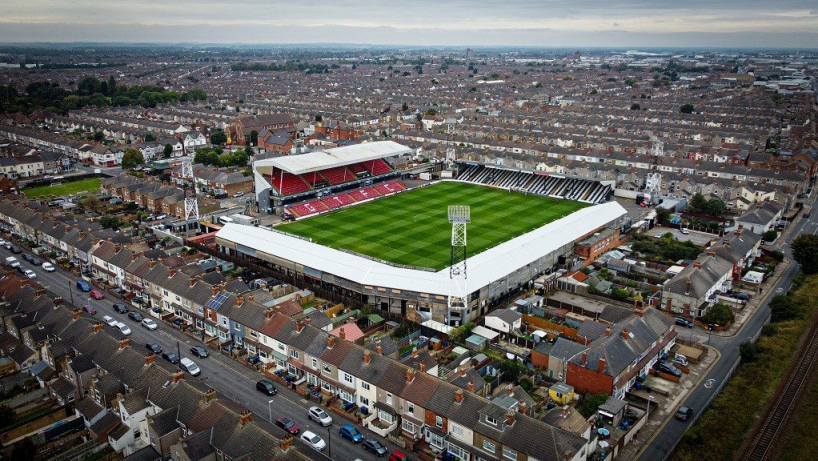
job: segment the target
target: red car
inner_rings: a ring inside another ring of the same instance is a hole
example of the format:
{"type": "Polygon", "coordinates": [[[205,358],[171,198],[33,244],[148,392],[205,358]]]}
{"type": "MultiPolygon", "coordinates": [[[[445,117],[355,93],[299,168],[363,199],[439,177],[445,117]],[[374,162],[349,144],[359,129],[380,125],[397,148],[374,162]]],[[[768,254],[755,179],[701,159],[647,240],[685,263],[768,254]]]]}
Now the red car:
{"type": "Polygon", "coordinates": [[[275,425],[283,429],[292,435],[296,435],[301,431],[298,425],[289,419],[283,416],[279,416],[276,420],[275,425]]]}
{"type": "Polygon", "coordinates": [[[104,294],[98,290],[95,289],[90,291],[90,296],[95,299],[98,300],[100,300],[104,298],[104,294]]]}

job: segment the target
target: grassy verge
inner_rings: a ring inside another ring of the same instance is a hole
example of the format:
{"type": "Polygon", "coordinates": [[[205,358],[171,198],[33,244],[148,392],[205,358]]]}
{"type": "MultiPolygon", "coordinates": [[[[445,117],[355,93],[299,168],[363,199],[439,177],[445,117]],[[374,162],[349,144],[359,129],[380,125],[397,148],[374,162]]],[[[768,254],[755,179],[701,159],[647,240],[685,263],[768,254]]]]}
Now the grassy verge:
{"type": "Polygon", "coordinates": [[[813,314],[818,308],[818,300],[814,295],[818,290],[818,276],[809,276],[792,295],[802,314],[802,319],[780,322],[766,326],[756,346],[758,354],[754,362],[742,362],[709,409],[704,412],[697,424],[687,431],[670,459],[674,460],[717,461],[732,459],[766,404],[772,398],[776,388],[791,362],[801,336],[808,325],[813,314]]]}
{"type": "Polygon", "coordinates": [[[48,197],[52,195],[56,196],[60,196],[68,194],[74,194],[82,192],[100,191],[100,178],[90,178],[78,181],[63,183],[59,185],[51,186],[41,186],[23,189],[23,193],[29,198],[35,198],[48,197]]]}
{"type": "Polygon", "coordinates": [[[798,461],[810,459],[815,459],[818,454],[818,446],[814,443],[804,443],[804,441],[811,441],[818,440],[818,381],[816,381],[808,391],[801,405],[798,406],[797,411],[798,411],[792,424],[792,429],[779,446],[782,450],[779,459],[781,461],[798,461]]]}

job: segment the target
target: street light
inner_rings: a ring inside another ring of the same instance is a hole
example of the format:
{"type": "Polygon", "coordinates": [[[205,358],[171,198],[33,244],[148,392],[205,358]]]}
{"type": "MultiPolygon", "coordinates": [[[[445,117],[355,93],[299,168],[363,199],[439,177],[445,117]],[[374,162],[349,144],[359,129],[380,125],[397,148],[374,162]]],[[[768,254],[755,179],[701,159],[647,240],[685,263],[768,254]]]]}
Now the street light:
{"type": "Polygon", "coordinates": [[[327,443],[328,453],[328,457],[332,458],[331,457],[331,433],[332,425],[331,425],[327,427],[328,436],[327,443]]]}
{"type": "Polygon", "coordinates": [[[269,418],[269,422],[272,423],[272,410],[271,406],[273,402],[273,399],[270,399],[268,402],[269,418]]]}
{"type": "Polygon", "coordinates": [[[653,396],[651,395],[648,396],[647,412],[646,419],[646,423],[649,421],[650,409],[651,402],[653,401],[653,396]]]}
{"type": "Polygon", "coordinates": [[[71,304],[74,305],[73,289],[72,287],[71,280],[67,280],[67,282],[69,286],[69,290],[70,294],[71,304]]]}

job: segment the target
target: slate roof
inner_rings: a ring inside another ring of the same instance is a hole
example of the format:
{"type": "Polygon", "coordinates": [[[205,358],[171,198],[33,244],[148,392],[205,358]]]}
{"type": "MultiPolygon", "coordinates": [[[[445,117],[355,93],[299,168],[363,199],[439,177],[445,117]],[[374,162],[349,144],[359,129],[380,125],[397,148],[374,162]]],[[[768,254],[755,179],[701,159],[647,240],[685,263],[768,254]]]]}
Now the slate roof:
{"type": "Polygon", "coordinates": [[[702,265],[698,269],[695,264],[688,265],[677,275],[665,283],[664,290],[674,293],[684,295],[687,293],[687,283],[690,282],[690,289],[689,296],[696,298],[703,298],[707,293],[724,275],[732,272],[733,264],[719,256],[712,256],[706,254],[695,260],[702,265]]]}

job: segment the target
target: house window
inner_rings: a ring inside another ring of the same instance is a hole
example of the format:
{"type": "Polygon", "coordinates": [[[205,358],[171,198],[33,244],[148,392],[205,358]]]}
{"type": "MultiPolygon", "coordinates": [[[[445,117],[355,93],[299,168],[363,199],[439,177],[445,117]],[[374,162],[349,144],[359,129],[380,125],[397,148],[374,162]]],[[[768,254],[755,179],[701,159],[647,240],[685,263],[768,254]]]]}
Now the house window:
{"type": "Polygon", "coordinates": [[[323,365],[322,370],[323,374],[327,375],[331,375],[332,373],[332,368],[328,365],[323,365]]]}
{"type": "MultiPolygon", "coordinates": [[[[277,343],[277,349],[279,349],[281,351],[285,351],[285,347],[284,344],[280,343],[277,343]]],[[[315,368],[315,364],[313,367],[315,368]]]]}
{"type": "Polygon", "coordinates": [[[359,402],[363,405],[369,405],[369,401],[366,397],[362,396],[359,396],[359,402]]]}
{"type": "Polygon", "coordinates": [[[491,417],[487,416],[485,418],[485,422],[488,424],[496,426],[497,424],[497,420],[491,417]]]}
{"type": "Polygon", "coordinates": [[[351,374],[345,373],[344,372],[343,379],[346,383],[352,384],[353,382],[353,378],[351,374]]]}
{"type": "Polygon", "coordinates": [[[404,419],[402,423],[401,424],[401,428],[405,431],[411,434],[415,434],[415,424],[412,422],[405,419],[404,419]]]}
{"type": "Polygon", "coordinates": [[[387,393],[386,396],[386,404],[391,405],[389,406],[393,405],[393,397],[391,393],[387,393]]]}
{"type": "Polygon", "coordinates": [[[437,428],[442,429],[443,425],[443,418],[440,416],[436,416],[435,419],[435,425],[437,428]]]}
{"type": "Polygon", "coordinates": [[[454,456],[457,461],[469,461],[470,457],[469,456],[469,452],[456,445],[451,442],[448,443],[447,451],[454,456]]]}
{"type": "Polygon", "coordinates": [[[428,430],[427,435],[430,446],[438,450],[442,450],[444,448],[445,444],[443,437],[428,430]]]}
{"type": "Polygon", "coordinates": [[[67,402],[73,402],[75,399],[75,395],[73,394],[69,394],[67,397],[67,402]]]}
{"type": "Polygon", "coordinates": [[[340,390],[339,393],[339,397],[345,402],[355,402],[354,395],[345,390],[340,390]]]}
{"type": "Polygon", "coordinates": [[[364,382],[362,382],[361,385],[364,390],[370,390],[370,385],[368,383],[364,382]]]}
{"type": "Polygon", "coordinates": [[[313,369],[317,369],[317,359],[315,358],[313,358],[311,362],[311,366],[313,369]]]}
{"type": "Polygon", "coordinates": [[[299,358],[299,354],[298,351],[295,350],[291,350],[290,352],[290,356],[293,358],[297,359],[299,358]]]}
{"type": "Polygon", "coordinates": [[[383,421],[391,425],[394,421],[394,416],[389,413],[385,411],[381,410],[379,410],[378,414],[378,418],[383,421]]]}
{"type": "Polygon", "coordinates": [[[410,402],[407,402],[407,411],[410,413],[414,413],[414,404],[410,402]]]}
{"type": "Polygon", "coordinates": [[[252,330],[250,332],[250,336],[253,336],[251,337],[257,338],[258,336],[257,332],[256,332],[252,330]]]}
{"type": "Polygon", "coordinates": [[[322,389],[323,389],[329,392],[334,392],[334,386],[331,384],[327,382],[322,380],[322,384],[321,385],[322,389]]]}
{"type": "Polygon", "coordinates": [[[508,459],[512,461],[516,461],[517,459],[517,454],[513,451],[509,449],[504,447],[503,450],[503,458],[508,459]]]}
{"type": "Polygon", "coordinates": [[[259,353],[260,357],[266,359],[268,358],[268,354],[265,352],[260,350],[259,353]]]}
{"type": "Polygon", "coordinates": [[[450,432],[455,435],[460,436],[464,436],[462,427],[455,425],[450,425],[449,428],[450,432]]]}
{"type": "Polygon", "coordinates": [[[495,444],[485,440],[483,442],[483,449],[488,452],[493,453],[495,453],[496,449],[496,445],[495,444]]]}

